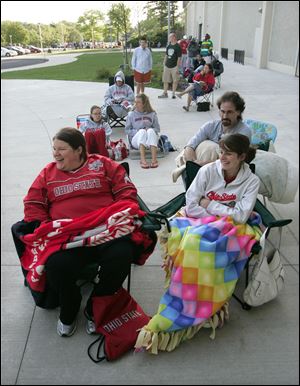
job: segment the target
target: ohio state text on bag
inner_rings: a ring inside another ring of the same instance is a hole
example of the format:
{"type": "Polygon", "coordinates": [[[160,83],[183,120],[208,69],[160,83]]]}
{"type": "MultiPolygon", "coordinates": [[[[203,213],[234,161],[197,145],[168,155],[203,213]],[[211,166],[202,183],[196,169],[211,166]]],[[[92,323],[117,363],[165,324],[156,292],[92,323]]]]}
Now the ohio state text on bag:
{"type": "Polygon", "coordinates": [[[105,359],[109,361],[116,359],[126,352],[133,348],[138,335],[138,330],[144,326],[149,322],[150,317],[146,315],[140,306],[124,288],[120,288],[115,294],[106,296],[97,296],[92,298],[93,306],[93,315],[97,333],[101,334],[88,348],[88,356],[96,363],[100,362],[105,359]],[[99,341],[96,355],[91,355],[92,347],[99,341]],[[103,350],[103,354],[99,353],[103,350]]]}

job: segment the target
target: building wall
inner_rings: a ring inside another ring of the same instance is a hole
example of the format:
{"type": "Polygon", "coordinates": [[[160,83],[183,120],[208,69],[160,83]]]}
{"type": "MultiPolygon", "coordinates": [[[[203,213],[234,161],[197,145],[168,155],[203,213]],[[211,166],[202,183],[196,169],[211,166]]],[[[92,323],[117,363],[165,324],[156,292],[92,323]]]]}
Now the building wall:
{"type": "Polygon", "coordinates": [[[298,30],[299,22],[299,1],[288,1],[282,2],[274,1],[273,15],[273,19],[271,35],[269,55],[269,61],[291,66],[295,66],[295,49],[298,44],[299,34],[298,30]]]}
{"type": "Polygon", "coordinates": [[[245,56],[249,58],[253,58],[254,54],[255,39],[256,33],[256,28],[260,27],[261,23],[261,14],[257,11],[262,5],[262,1],[252,1],[254,2],[245,1],[241,2],[237,1],[225,1],[223,11],[223,33],[221,38],[222,43],[222,47],[228,48],[229,53],[233,54],[234,50],[245,50],[245,56]]]}
{"type": "Polygon", "coordinates": [[[221,8],[222,2],[220,1],[211,1],[207,2],[207,14],[206,21],[205,25],[202,30],[202,37],[203,39],[206,33],[207,33],[211,35],[212,40],[214,44],[214,50],[215,48],[219,51],[218,47],[220,42],[220,24],[221,8]]]}
{"type": "Polygon", "coordinates": [[[202,30],[202,39],[206,32],[210,34],[216,51],[220,52],[221,47],[228,48],[229,54],[229,59],[233,54],[235,49],[241,50],[245,50],[245,62],[261,67],[267,67],[275,70],[293,74],[297,73],[297,63],[299,52],[299,1],[294,1],[190,1],[186,3],[185,11],[187,15],[186,34],[199,38],[199,23],[203,23],[202,30]],[[262,22],[267,20],[267,23],[262,22]]]}

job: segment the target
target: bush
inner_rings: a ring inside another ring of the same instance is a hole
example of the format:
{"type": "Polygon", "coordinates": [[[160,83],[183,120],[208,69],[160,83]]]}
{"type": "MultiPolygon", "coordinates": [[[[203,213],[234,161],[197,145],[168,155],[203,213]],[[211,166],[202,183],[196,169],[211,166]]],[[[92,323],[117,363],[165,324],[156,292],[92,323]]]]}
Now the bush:
{"type": "Polygon", "coordinates": [[[102,68],[98,70],[97,69],[96,79],[99,80],[104,80],[102,79],[107,80],[110,76],[114,76],[110,73],[112,72],[107,68],[102,68]]]}

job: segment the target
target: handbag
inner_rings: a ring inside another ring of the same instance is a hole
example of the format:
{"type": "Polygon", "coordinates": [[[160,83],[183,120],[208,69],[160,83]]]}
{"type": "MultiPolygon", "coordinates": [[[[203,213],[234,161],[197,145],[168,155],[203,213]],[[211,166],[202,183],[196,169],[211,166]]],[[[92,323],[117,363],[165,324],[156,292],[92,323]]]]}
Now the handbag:
{"type": "Polygon", "coordinates": [[[270,243],[266,238],[267,229],[261,237],[260,242],[261,249],[258,256],[258,259],[254,265],[250,280],[243,294],[244,301],[251,306],[259,306],[272,300],[283,290],[285,271],[280,258],[278,248],[270,247],[270,243]]]}
{"type": "Polygon", "coordinates": [[[210,102],[198,102],[197,105],[197,111],[200,112],[205,111],[209,111],[210,109],[210,102]]]}
{"type": "Polygon", "coordinates": [[[109,157],[112,159],[118,161],[122,160],[128,157],[129,153],[129,151],[127,147],[125,142],[121,139],[120,139],[116,141],[111,141],[110,140],[108,149],[109,157]]]}
{"type": "Polygon", "coordinates": [[[149,322],[150,317],[146,315],[141,307],[122,286],[115,294],[104,296],[95,296],[92,298],[93,312],[93,316],[96,328],[96,333],[102,334],[96,340],[89,345],[88,350],[88,354],[91,360],[98,363],[104,360],[111,361],[116,359],[126,352],[130,350],[134,347],[138,334],[138,330],[145,326],[149,322]],[[97,342],[99,342],[96,355],[93,356],[92,349],[97,342]]]}

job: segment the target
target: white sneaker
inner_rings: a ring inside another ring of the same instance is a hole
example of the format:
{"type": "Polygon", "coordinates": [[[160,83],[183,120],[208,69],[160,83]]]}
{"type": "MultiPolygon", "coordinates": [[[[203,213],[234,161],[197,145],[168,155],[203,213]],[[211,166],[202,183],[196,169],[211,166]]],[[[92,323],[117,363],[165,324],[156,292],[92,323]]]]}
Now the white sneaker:
{"type": "Polygon", "coordinates": [[[93,320],[87,319],[86,324],[86,332],[90,335],[95,334],[96,332],[96,328],[95,324],[93,320]]]}
{"type": "Polygon", "coordinates": [[[64,337],[68,337],[74,334],[75,331],[77,326],[77,320],[76,320],[70,325],[63,324],[60,319],[58,319],[57,328],[57,332],[59,336],[64,337]]]}

